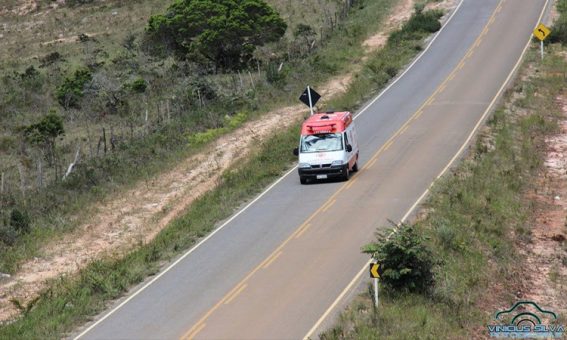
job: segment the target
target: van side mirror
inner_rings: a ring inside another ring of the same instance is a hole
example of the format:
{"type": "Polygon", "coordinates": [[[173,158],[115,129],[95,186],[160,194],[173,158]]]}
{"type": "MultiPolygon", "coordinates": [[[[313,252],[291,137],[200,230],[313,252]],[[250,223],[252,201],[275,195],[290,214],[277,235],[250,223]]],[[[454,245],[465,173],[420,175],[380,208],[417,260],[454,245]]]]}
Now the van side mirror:
{"type": "Polygon", "coordinates": [[[300,155],[299,154],[299,149],[298,148],[294,148],[293,150],[293,154],[296,156],[300,155]]]}
{"type": "Polygon", "coordinates": [[[352,146],[349,144],[347,144],[346,147],[346,151],[348,152],[352,152],[352,146]]]}

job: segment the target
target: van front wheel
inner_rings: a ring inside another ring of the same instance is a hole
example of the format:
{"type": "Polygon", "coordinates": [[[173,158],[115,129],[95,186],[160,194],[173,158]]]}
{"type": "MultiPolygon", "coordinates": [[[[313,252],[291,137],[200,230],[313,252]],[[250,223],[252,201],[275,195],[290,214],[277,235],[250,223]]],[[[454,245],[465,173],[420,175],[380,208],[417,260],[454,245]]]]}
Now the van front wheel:
{"type": "Polygon", "coordinates": [[[350,172],[348,164],[345,168],[343,176],[342,180],[343,179],[344,181],[348,181],[350,176],[350,172]]]}
{"type": "Polygon", "coordinates": [[[352,168],[352,172],[356,172],[360,169],[358,169],[358,164],[356,161],[352,168]]]}
{"type": "Polygon", "coordinates": [[[307,178],[303,177],[300,177],[300,183],[303,184],[307,184],[307,178]]]}

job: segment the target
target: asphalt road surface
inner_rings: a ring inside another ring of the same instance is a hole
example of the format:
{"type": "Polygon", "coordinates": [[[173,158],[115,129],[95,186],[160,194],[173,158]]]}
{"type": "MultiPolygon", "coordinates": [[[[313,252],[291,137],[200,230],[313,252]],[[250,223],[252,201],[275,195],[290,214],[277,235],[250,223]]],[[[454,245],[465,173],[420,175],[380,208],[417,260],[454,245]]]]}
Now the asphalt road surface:
{"type": "Polygon", "coordinates": [[[367,263],[368,257],[360,252],[361,246],[372,240],[376,228],[388,225],[387,220],[399,221],[462,150],[473,132],[486,116],[514,70],[545,5],[545,0],[464,0],[429,48],[401,78],[356,117],[361,154],[360,163],[362,169],[350,181],[300,185],[296,170],[289,173],[238,215],[154,280],[77,333],[83,339],[175,339],[182,338],[213,339],[299,339],[318,331],[317,323],[367,263]]]}

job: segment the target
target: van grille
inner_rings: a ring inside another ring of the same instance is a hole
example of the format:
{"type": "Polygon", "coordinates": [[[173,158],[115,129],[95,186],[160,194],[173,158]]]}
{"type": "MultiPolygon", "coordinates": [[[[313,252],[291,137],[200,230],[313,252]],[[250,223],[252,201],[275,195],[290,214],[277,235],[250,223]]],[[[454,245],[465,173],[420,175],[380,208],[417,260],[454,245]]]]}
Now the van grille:
{"type": "Polygon", "coordinates": [[[328,164],[312,165],[311,164],[311,168],[316,169],[323,168],[327,168],[331,167],[331,165],[329,162],[328,164]]]}

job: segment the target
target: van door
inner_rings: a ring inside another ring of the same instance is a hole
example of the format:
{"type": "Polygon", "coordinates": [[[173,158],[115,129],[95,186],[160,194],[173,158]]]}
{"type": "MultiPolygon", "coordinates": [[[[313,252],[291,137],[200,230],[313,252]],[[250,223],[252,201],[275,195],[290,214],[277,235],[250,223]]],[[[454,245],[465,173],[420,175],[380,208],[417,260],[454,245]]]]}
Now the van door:
{"type": "Polygon", "coordinates": [[[346,160],[349,164],[349,168],[351,168],[353,164],[352,160],[352,156],[354,151],[354,147],[352,144],[352,138],[351,129],[349,128],[345,131],[344,135],[345,149],[346,156],[346,160]],[[351,149],[350,153],[347,149],[347,145],[350,145],[352,149],[351,149]]]}

